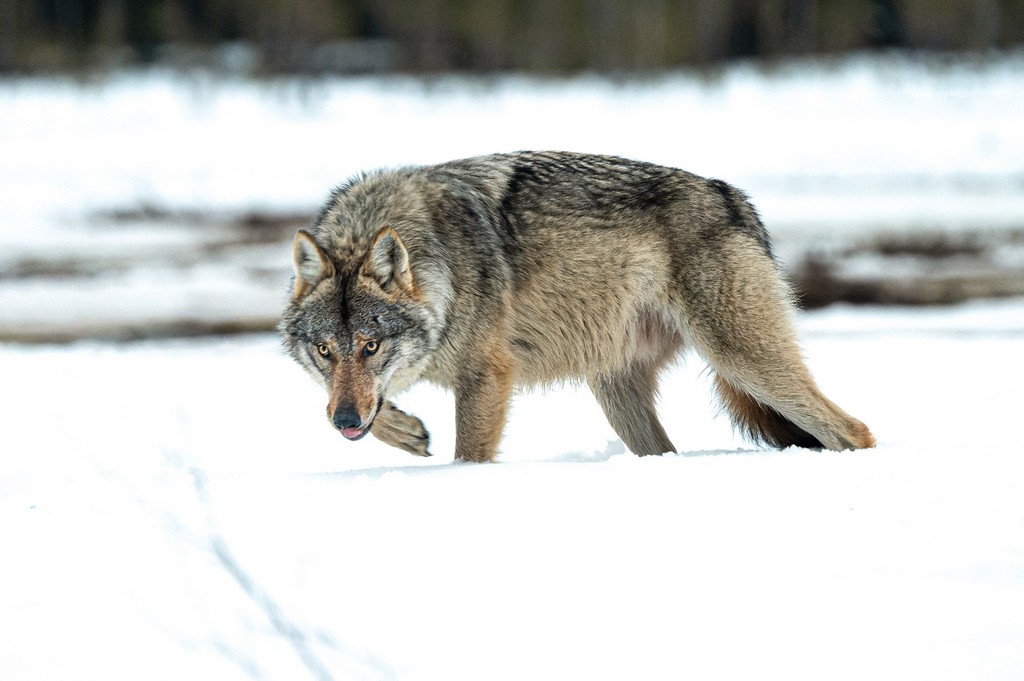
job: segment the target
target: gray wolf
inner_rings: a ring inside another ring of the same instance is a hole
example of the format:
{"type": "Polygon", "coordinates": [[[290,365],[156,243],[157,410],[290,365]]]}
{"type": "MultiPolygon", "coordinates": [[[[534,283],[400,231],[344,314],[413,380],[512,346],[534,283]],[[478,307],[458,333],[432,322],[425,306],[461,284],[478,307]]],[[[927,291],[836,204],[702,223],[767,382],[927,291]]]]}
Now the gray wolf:
{"type": "Polygon", "coordinates": [[[334,190],[310,231],[299,230],[293,243],[294,279],[280,326],[286,351],[328,391],[327,419],[350,441],[369,434],[416,455],[428,455],[429,436],[421,420],[396,408],[393,397],[423,379],[452,390],[456,407],[456,459],[487,462],[496,456],[513,390],[567,379],[585,381],[626,446],[638,456],[676,451],[655,413],[658,373],[687,348],[696,351],[712,368],[716,391],[736,427],[760,444],[843,450],[875,446],[869,429],[821,394],[803,361],[792,324],[793,299],[773,257],[770,239],[747,196],[728,184],[671,168],[614,157],[560,152],[519,152],[365,174],[334,190]]]}

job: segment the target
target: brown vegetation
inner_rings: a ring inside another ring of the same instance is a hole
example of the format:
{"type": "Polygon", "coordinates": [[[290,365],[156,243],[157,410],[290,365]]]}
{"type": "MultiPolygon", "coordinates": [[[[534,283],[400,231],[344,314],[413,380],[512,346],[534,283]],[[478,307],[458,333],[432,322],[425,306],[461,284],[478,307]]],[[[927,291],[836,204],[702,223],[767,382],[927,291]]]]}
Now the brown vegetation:
{"type": "Polygon", "coordinates": [[[957,303],[977,298],[994,298],[1024,295],[1024,229],[999,231],[963,231],[952,233],[940,231],[889,234],[880,234],[866,240],[829,249],[819,248],[805,252],[802,257],[790,265],[789,274],[804,308],[815,308],[837,303],[892,305],[932,305],[957,303]]]}
{"type": "MultiPolygon", "coordinates": [[[[42,324],[0,320],[0,341],[63,342],[87,337],[122,340],[176,336],[218,335],[273,330],[280,312],[278,302],[290,275],[289,244],[297,228],[310,224],[312,214],[254,212],[232,215],[169,210],[156,206],[144,205],[94,214],[93,221],[99,229],[131,229],[142,224],[155,229],[196,228],[196,238],[154,249],[97,251],[87,255],[66,250],[9,257],[0,266],[0,285],[55,282],[70,289],[93,280],[129,281],[143,271],[175,271],[183,280],[194,267],[217,267],[226,283],[237,282],[254,291],[262,291],[272,304],[258,307],[228,306],[220,317],[197,315],[138,320],[110,315],[85,323],[64,322],[59,317],[42,324]]],[[[919,230],[877,233],[858,240],[825,245],[813,239],[797,243],[794,236],[775,240],[786,252],[786,274],[798,293],[801,308],[814,309],[837,303],[884,305],[942,305],[976,299],[1024,296],[1024,228],[997,230],[919,230]]],[[[207,294],[212,298],[223,295],[212,287],[207,294]]]]}

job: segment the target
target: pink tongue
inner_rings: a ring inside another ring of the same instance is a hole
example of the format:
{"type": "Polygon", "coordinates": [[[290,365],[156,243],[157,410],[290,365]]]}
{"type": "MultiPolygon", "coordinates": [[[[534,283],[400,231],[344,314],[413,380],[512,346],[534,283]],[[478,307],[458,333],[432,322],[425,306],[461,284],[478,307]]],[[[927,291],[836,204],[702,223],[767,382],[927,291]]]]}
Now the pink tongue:
{"type": "Polygon", "coordinates": [[[351,428],[347,428],[341,430],[342,435],[350,439],[357,437],[362,433],[362,429],[351,428]]]}

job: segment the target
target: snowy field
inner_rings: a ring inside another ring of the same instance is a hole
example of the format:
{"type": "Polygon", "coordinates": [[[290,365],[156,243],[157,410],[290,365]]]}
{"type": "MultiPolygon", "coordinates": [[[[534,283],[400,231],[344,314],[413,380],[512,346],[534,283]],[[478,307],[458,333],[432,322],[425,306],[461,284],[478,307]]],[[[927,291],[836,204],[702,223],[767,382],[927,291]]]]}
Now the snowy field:
{"type": "Polygon", "coordinates": [[[4,453],[0,460],[0,678],[51,681],[134,679],[754,679],[1021,679],[1024,671],[1024,472],[1020,433],[1024,302],[929,312],[832,310],[803,317],[808,358],[827,394],[871,426],[881,445],[869,452],[760,451],[733,437],[710,403],[710,384],[696,360],[668,375],[660,410],[680,455],[643,459],[624,453],[589,394],[569,388],[517,399],[498,465],[452,464],[453,407],[451,397],[422,387],[398,402],[432,428],[435,457],[418,459],[373,441],[344,442],[322,417],[325,398],[266,336],[188,342],[0,348],[4,453]]]}
{"type": "MultiPolygon", "coordinates": [[[[1024,298],[937,308],[829,308],[799,317],[809,363],[825,393],[872,428],[880,446],[865,452],[766,451],[743,443],[716,412],[704,367],[695,358],[666,375],[660,411],[678,454],[641,460],[624,451],[588,392],[570,386],[517,397],[496,465],[453,464],[453,398],[423,385],[397,401],[431,428],[434,458],[417,459],[374,441],[344,442],[323,418],[325,397],[267,334],[138,342],[0,343],[0,679],[22,681],[220,680],[741,679],[1019,680],[1024,677],[1024,458],[1019,425],[1024,408],[1024,298]]],[[[673,75],[634,82],[439,79],[426,84],[406,79],[248,82],[158,73],[116,75],[96,83],[0,81],[0,328],[3,339],[66,340],[194,320],[259,328],[280,308],[290,256],[286,239],[213,234],[210,215],[311,214],[329,187],[361,169],[521,148],[559,148],[622,154],[722,177],[750,191],[785,253],[874,233],[1018,234],[1024,225],[1024,56],[951,64],[855,59],[822,66],[793,63],[766,73],[744,65],[711,76],[673,75]]],[[[1024,257],[1018,245],[991,256],[1019,268],[1024,257]]]]}

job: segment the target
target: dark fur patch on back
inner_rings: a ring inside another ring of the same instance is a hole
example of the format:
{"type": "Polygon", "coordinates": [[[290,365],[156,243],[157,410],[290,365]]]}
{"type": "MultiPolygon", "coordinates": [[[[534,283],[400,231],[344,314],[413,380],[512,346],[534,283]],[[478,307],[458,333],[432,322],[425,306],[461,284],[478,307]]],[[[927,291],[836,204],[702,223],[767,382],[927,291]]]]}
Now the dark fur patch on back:
{"type": "Polygon", "coordinates": [[[540,180],[534,167],[527,164],[518,164],[514,167],[499,205],[499,224],[505,229],[505,243],[518,245],[518,235],[525,225],[519,218],[522,194],[527,187],[536,185],[540,180]]]}
{"type": "Polygon", "coordinates": [[[512,173],[508,181],[506,191],[501,203],[503,212],[510,212],[513,208],[515,200],[526,185],[537,183],[538,179],[537,171],[530,165],[521,163],[514,166],[512,173]]]}
{"type": "Polygon", "coordinates": [[[669,207],[679,196],[679,171],[643,162],[605,156],[547,154],[524,154],[525,161],[515,167],[508,187],[541,189],[548,197],[576,210],[584,211],[597,210],[612,214],[620,212],[644,212],[669,207]]]}
{"type": "Polygon", "coordinates": [[[728,214],[728,220],[734,228],[756,240],[770,257],[774,257],[770,238],[756,211],[747,198],[742,192],[723,181],[716,179],[708,179],[708,186],[720,195],[728,214]]]}

